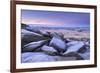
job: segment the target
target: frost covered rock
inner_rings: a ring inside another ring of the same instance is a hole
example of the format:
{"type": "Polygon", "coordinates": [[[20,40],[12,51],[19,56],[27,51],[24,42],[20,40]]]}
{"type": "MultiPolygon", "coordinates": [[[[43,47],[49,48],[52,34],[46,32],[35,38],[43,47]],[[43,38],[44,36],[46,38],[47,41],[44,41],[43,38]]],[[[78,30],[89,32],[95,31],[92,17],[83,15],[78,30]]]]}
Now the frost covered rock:
{"type": "Polygon", "coordinates": [[[78,43],[78,41],[70,41],[72,42],[69,42],[65,45],[69,46],[72,46],[78,43]]]}
{"type": "Polygon", "coordinates": [[[61,33],[54,32],[50,33],[51,37],[63,38],[65,36],[61,33]]]}
{"type": "Polygon", "coordinates": [[[21,32],[21,38],[22,46],[26,44],[31,42],[43,40],[48,39],[39,34],[25,30],[26,29],[22,29],[21,32]]]}
{"type": "MultiPolygon", "coordinates": [[[[44,36],[50,36],[50,33],[46,31],[42,30],[40,30],[40,29],[33,26],[34,25],[28,25],[30,26],[26,27],[26,30],[40,34],[44,36]]],[[[41,28],[42,28],[42,27],[41,26],[41,28]]]]}
{"type": "Polygon", "coordinates": [[[56,50],[52,47],[44,45],[41,49],[42,51],[46,53],[51,55],[55,55],[57,52],[57,50],[56,50]]]}
{"type": "Polygon", "coordinates": [[[88,41],[84,43],[86,44],[85,45],[88,51],[90,50],[90,42],[88,41]]]}
{"type": "Polygon", "coordinates": [[[83,42],[79,42],[67,48],[67,51],[62,54],[64,55],[71,52],[77,52],[82,49],[80,48],[84,46],[84,43],[83,42]]]}
{"type": "Polygon", "coordinates": [[[84,53],[79,53],[80,56],[85,60],[89,60],[90,58],[90,52],[86,52],[84,53]]]}
{"type": "MultiPolygon", "coordinates": [[[[69,39],[64,38],[62,39],[66,42],[64,43],[68,43],[72,41],[69,39]]],[[[66,44],[66,46],[67,46],[67,45],[66,44]]]]}
{"type": "Polygon", "coordinates": [[[43,36],[41,35],[36,33],[23,29],[21,31],[22,37],[24,37],[24,35],[28,35],[39,36],[43,36]]]}
{"type": "Polygon", "coordinates": [[[41,40],[43,41],[33,42],[32,42],[28,44],[24,45],[23,50],[22,48],[23,52],[31,52],[37,50],[39,49],[37,48],[39,48],[45,44],[46,42],[46,40],[41,40]]]}
{"type": "Polygon", "coordinates": [[[50,56],[44,53],[37,52],[31,53],[33,52],[25,52],[27,53],[22,53],[21,58],[21,62],[24,63],[28,63],[41,62],[49,62],[56,61],[56,57],[54,56],[50,56]]]}
{"type": "Polygon", "coordinates": [[[66,44],[62,39],[55,37],[54,36],[51,40],[49,45],[53,47],[59,52],[64,52],[66,48],[66,44]]]}
{"type": "Polygon", "coordinates": [[[26,40],[27,38],[29,40],[31,38],[34,40],[38,38],[39,40],[40,38],[43,39],[43,36],[39,34],[25,30],[26,29],[22,29],[21,32],[21,38],[26,40]]]}
{"type": "Polygon", "coordinates": [[[41,29],[40,34],[43,35],[45,37],[50,37],[50,33],[46,31],[42,31],[41,29]]]}
{"type": "Polygon", "coordinates": [[[84,45],[76,52],[80,53],[84,53],[88,50],[87,49],[86,45],[84,45]]]}
{"type": "Polygon", "coordinates": [[[77,57],[72,56],[74,57],[63,56],[59,56],[55,59],[57,59],[57,61],[70,61],[77,60],[77,57]]]}
{"type": "Polygon", "coordinates": [[[76,52],[70,52],[66,54],[63,55],[66,57],[75,57],[77,61],[78,60],[83,60],[83,56],[82,58],[81,55],[76,52]]]}
{"type": "Polygon", "coordinates": [[[25,29],[32,32],[34,32],[40,34],[40,30],[39,29],[35,29],[35,28],[29,25],[30,26],[25,29]]]}

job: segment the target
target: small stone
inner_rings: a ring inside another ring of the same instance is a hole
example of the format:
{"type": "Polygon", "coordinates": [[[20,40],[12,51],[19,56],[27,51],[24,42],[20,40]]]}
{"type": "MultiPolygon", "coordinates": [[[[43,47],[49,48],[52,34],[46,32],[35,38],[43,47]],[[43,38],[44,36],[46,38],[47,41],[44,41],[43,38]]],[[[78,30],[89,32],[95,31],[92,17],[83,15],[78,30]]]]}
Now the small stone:
{"type": "Polygon", "coordinates": [[[51,55],[55,55],[57,52],[57,50],[56,50],[52,47],[44,45],[41,49],[42,51],[46,53],[51,55]]]}

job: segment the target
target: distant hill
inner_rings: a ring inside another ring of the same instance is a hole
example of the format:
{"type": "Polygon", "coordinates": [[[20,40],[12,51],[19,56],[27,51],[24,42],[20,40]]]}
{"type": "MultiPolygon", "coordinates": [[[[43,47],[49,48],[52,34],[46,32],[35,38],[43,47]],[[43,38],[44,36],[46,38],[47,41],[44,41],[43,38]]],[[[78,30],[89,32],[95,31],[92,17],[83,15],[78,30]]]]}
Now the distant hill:
{"type": "Polygon", "coordinates": [[[81,31],[84,30],[89,31],[91,29],[88,27],[63,27],[51,26],[41,26],[34,24],[29,24],[27,25],[31,28],[38,29],[52,29],[50,30],[55,29],[59,29],[57,30],[62,29],[64,29],[67,30],[65,29],[70,30],[77,30],[81,31]]]}

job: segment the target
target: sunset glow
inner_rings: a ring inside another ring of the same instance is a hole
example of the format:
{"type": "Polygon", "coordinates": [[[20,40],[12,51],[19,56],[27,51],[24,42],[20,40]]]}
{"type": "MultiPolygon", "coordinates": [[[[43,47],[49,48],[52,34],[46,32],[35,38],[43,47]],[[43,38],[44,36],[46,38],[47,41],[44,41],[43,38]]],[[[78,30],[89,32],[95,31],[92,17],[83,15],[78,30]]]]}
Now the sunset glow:
{"type": "Polygon", "coordinates": [[[85,13],[73,12],[63,12],[49,11],[44,11],[30,10],[22,10],[21,14],[22,16],[21,20],[22,19],[21,23],[28,24],[26,25],[31,24],[43,26],[56,26],[61,27],[61,26],[65,27],[69,27],[69,26],[73,27],[77,26],[88,27],[90,26],[90,14],[89,13],[85,13]]]}

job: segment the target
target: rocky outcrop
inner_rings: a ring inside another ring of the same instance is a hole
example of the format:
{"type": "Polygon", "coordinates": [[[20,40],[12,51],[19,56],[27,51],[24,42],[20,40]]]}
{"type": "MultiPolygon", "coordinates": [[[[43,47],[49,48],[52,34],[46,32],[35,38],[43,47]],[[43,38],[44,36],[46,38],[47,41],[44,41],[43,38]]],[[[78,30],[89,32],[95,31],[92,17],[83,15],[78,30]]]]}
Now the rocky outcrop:
{"type": "Polygon", "coordinates": [[[73,38],[69,39],[71,38],[66,38],[65,39],[64,34],[56,32],[49,32],[37,29],[33,29],[33,27],[31,28],[30,26],[22,24],[21,35],[21,46],[22,50],[20,51],[22,51],[21,56],[22,59],[21,60],[22,63],[35,62],[44,62],[59,61],[68,61],[72,60],[70,61],[75,60],[89,60],[90,58],[90,41],[88,40],[87,42],[86,38],[84,42],[84,40],[77,40],[73,38]]]}
{"type": "Polygon", "coordinates": [[[22,46],[23,46],[31,42],[34,42],[42,40],[48,40],[50,38],[48,37],[44,37],[43,35],[33,32],[23,29],[21,31],[21,38],[22,46]]]}

